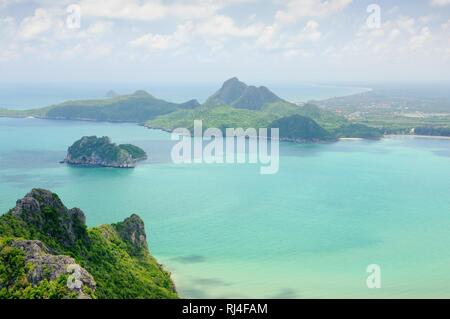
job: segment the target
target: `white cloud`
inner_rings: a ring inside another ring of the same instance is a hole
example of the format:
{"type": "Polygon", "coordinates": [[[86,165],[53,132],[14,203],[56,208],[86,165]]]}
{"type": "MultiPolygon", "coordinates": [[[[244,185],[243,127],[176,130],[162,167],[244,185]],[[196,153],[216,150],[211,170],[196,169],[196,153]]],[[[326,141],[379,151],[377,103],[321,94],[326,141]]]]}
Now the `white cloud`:
{"type": "Polygon", "coordinates": [[[450,18],[448,21],[442,24],[441,23],[441,28],[446,31],[450,30],[450,18]]]}
{"type": "Polygon", "coordinates": [[[312,56],[313,55],[309,52],[305,50],[300,48],[301,49],[289,49],[283,52],[282,55],[287,58],[296,57],[304,57],[304,58],[312,56]]]}
{"type": "Polygon", "coordinates": [[[196,40],[200,40],[204,43],[211,49],[216,52],[220,51],[224,46],[224,40],[231,38],[257,38],[265,31],[265,25],[261,23],[255,23],[239,27],[231,17],[223,15],[215,15],[210,18],[201,20],[197,22],[189,21],[178,25],[177,29],[171,34],[162,34],[148,33],[131,41],[131,45],[135,47],[144,47],[152,51],[158,51],[179,48],[184,45],[189,45],[196,40]]]}
{"type": "Polygon", "coordinates": [[[269,25],[265,26],[258,37],[256,41],[256,44],[266,48],[272,48],[276,47],[275,41],[279,31],[279,26],[275,24],[273,25],[269,25]]]}
{"type": "Polygon", "coordinates": [[[82,14],[86,16],[106,18],[116,19],[150,21],[171,17],[175,17],[184,20],[197,19],[211,17],[219,10],[227,6],[235,4],[254,1],[255,0],[191,0],[167,2],[159,0],[146,0],[142,1],[136,0],[110,0],[106,1],[92,0],[82,0],[80,3],[82,14]]]}
{"type": "Polygon", "coordinates": [[[303,28],[297,31],[284,32],[280,26],[275,24],[271,25],[267,25],[260,23],[256,23],[243,26],[238,26],[232,18],[227,16],[218,15],[208,19],[204,20],[197,23],[189,22],[179,25],[173,33],[169,34],[162,34],[148,33],[135,39],[130,42],[131,46],[136,47],[142,47],[154,52],[158,51],[178,49],[184,46],[192,46],[193,43],[204,43],[214,53],[218,53],[224,49],[227,40],[233,41],[235,47],[239,47],[239,39],[246,39],[241,43],[249,48],[271,50],[284,52],[288,55],[294,52],[300,52],[301,46],[307,42],[315,42],[321,39],[322,35],[319,23],[313,20],[307,21],[303,28]]]}
{"type": "Polygon", "coordinates": [[[325,16],[341,11],[352,3],[352,0],[286,0],[284,2],[286,8],[277,12],[276,15],[276,19],[277,23],[284,24],[290,23],[296,21],[301,18],[306,17],[320,17],[325,16]]]}
{"type": "Polygon", "coordinates": [[[184,23],[186,24],[179,25],[174,33],[165,35],[159,34],[148,33],[130,42],[132,47],[143,47],[151,51],[161,51],[169,49],[174,49],[178,48],[183,44],[189,41],[189,35],[192,31],[193,27],[192,23],[184,23]]]}
{"type": "Polygon", "coordinates": [[[4,33],[5,37],[11,30],[15,25],[15,20],[14,18],[9,16],[3,17],[0,16],[0,32],[3,36],[4,33]]]}
{"type": "MultiPolygon", "coordinates": [[[[107,0],[80,0],[82,20],[81,29],[69,29],[65,26],[67,14],[66,7],[72,0],[53,1],[49,0],[0,0],[0,60],[5,61],[31,57],[43,61],[71,60],[76,65],[84,65],[78,61],[88,60],[106,64],[110,61],[135,62],[145,60],[149,61],[148,66],[155,62],[158,68],[193,67],[197,61],[201,63],[213,63],[216,68],[229,66],[244,69],[250,64],[279,63],[295,57],[305,57],[312,67],[319,69],[330,61],[349,61],[337,65],[350,68],[356,63],[366,64],[387,62],[384,66],[390,69],[402,59],[415,62],[420,67],[429,60],[438,61],[444,54],[449,56],[450,22],[448,15],[442,8],[449,1],[429,0],[420,5],[427,10],[406,10],[407,5],[396,7],[387,5],[381,28],[373,29],[363,26],[355,31],[355,19],[364,21],[367,13],[364,6],[349,7],[352,0],[107,0]],[[327,21],[340,12],[338,29],[332,29],[337,21],[327,21]],[[18,12],[13,4],[20,1],[27,2],[18,12]],[[237,6],[248,1],[255,1],[255,6],[237,6]],[[416,12],[411,16],[400,16],[406,12],[416,12]],[[23,13],[29,16],[23,19],[23,13]]],[[[295,65],[285,66],[286,71],[295,65]]],[[[210,70],[202,70],[206,74],[210,70]]]]}
{"type": "Polygon", "coordinates": [[[304,29],[303,30],[303,37],[308,40],[315,41],[319,40],[321,37],[321,33],[319,30],[319,23],[315,22],[317,21],[309,20],[311,21],[308,21],[304,29]]]}
{"type": "Polygon", "coordinates": [[[19,33],[19,37],[25,40],[29,40],[39,35],[48,31],[58,23],[53,19],[51,14],[44,9],[38,7],[35,11],[33,16],[26,17],[22,22],[20,28],[19,33]]]}
{"type": "Polygon", "coordinates": [[[334,50],[333,53],[340,52],[341,56],[351,56],[368,57],[370,56],[379,58],[384,57],[396,58],[402,56],[410,56],[413,54],[420,54],[427,55],[432,51],[445,51],[445,41],[439,41],[440,34],[433,34],[432,30],[428,25],[424,25],[424,20],[420,17],[416,18],[405,16],[400,16],[395,19],[385,21],[380,28],[371,29],[365,25],[360,28],[356,34],[354,39],[340,50],[334,50]]]}
{"type": "Polygon", "coordinates": [[[399,11],[399,7],[397,6],[396,6],[392,7],[392,8],[388,10],[388,14],[392,15],[397,13],[399,11]]]}
{"type": "Polygon", "coordinates": [[[212,36],[220,36],[243,37],[253,37],[257,36],[261,33],[264,28],[264,25],[260,23],[252,24],[247,26],[241,27],[237,26],[235,22],[231,17],[222,15],[217,15],[209,19],[205,20],[200,23],[196,26],[196,32],[203,35],[212,36]]]}
{"type": "Polygon", "coordinates": [[[104,1],[84,0],[79,3],[81,10],[81,14],[84,16],[88,16],[104,18],[119,19],[142,20],[151,20],[163,18],[167,13],[167,8],[158,1],[154,1],[141,3],[140,1],[134,0],[112,0],[104,1]]]}
{"type": "Polygon", "coordinates": [[[410,40],[409,42],[410,44],[410,48],[413,50],[422,49],[425,45],[431,38],[432,37],[430,29],[427,27],[423,27],[418,33],[413,35],[410,40]]]}
{"type": "Polygon", "coordinates": [[[440,7],[450,5],[450,0],[432,0],[431,3],[434,6],[440,7]]]}
{"type": "Polygon", "coordinates": [[[401,16],[394,22],[385,24],[385,27],[389,28],[390,27],[393,25],[394,25],[406,31],[411,34],[412,34],[415,32],[416,20],[413,18],[406,16],[401,16]]]}
{"type": "Polygon", "coordinates": [[[17,3],[18,3],[22,0],[0,0],[0,9],[5,8],[10,5],[17,3]]]}
{"type": "Polygon", "coordinates": [[[113,22],[109,21],[98,21],[94,23],[87,28],[87,33],[89,34],[93,34],[98,35],[103,34],[109,32],[111,32],[113,27],[113,22]]]}
{"type": "Polygon", "coordinates": [[[318,22],[313,20],[309,20],[302,29],[301,28],[298,32],[290,33],[281,30],[280,26],[275,24],[270,26],[266,26],[263,31],[257,39],[256,44],[260,47],[268,50],[279,51],[285,56],[306,55],[306,50],[302,46],[306,43],[316,42],[322,38],[322,34],[319,28],[320,26],[318,22]]]}
{"type": "Polygon", "coordinates": [[[0,61],[7,61],[8,59],[12,59],[18,56],[16,51],[14,49],[14,44],[13,39],[15,35],[15,19],[9,16],[3,17],[0,16],[0,39],[2,39],[0,42],[0,61]]]}

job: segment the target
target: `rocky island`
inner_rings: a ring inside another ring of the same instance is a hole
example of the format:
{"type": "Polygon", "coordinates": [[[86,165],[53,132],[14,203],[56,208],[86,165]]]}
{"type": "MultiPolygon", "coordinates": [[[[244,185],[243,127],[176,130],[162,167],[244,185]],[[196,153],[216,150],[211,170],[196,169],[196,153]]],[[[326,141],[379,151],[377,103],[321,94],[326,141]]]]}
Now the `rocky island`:
{"type": "Polygon", "coordinates": [[[69,147],[66,158],[61,162],[72,165],[95,166],[121,168],[134,168],[137,162],[148,158],[145,151],[138,147],[130,144],[123,144],[119,145],[112,143],[110,138],[108,137],[85,136],[69,147]]]}
{"type": "Polygon", "coordinates": [[[0,217],[0,299],[65,299],[69,298],[130,299],[159,299],[178,298],[171,277],[149,253],[144,223],[139,216],[134,215],[116,224],[87,228],[84,213],[78,208],[67,209],[58,196],[50,191],[41,189],[34,189],[23,198],[17,201],[15,208],[0,217]]]}

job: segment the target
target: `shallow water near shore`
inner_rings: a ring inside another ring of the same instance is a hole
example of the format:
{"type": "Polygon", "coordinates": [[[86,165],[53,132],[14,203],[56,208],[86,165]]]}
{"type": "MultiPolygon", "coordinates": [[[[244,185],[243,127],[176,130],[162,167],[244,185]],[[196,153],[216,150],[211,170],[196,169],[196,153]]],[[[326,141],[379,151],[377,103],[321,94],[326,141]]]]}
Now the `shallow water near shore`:
{"type": "Polygon", "coordinates": [[[407,137],[391,137],[378,141],[345,140],[332,144],[305,145],[281,143],[280,171],[274,175],[259,175],[260,165],[175,165],[170,162],[171,134],[130,124],[121,124],[0,118],[0,212],[5,212],[33,187],[47,188],[59,194],[66,205],[79,207],[85,212],[89,226],[117,222],[136,212],[144,219],[152,254],[171,271],[180,296],[194,298],[325,298],[450,297],[450,231],[450,140],[407,137]],[[133,170],[70,167],[58,162],[64,158],[67,147],[83,135],[110,136],[116,143],[132,143],[145,149],[150,158],[133,170]],[[366,267],[371,264],[381,265],[382,289],[368,289],[366,285],[366,267]]]}

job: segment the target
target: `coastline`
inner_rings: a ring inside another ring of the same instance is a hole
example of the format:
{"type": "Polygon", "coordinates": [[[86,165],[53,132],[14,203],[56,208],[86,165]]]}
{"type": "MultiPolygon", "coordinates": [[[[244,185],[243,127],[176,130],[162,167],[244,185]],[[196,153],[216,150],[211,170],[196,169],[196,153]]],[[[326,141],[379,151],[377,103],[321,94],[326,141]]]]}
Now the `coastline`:
{"type": "Polygon", "coordinates": [[[440,136],[422,135],[403,134],[388,134],[384,136],[388,138],[403,137],[408,137],[426,139],[435,139],[446,140],[450,140],[450,136],[440,136]]]}
{"type": "MultiPolygon", "coordinates": [[[[157,130],[167,133],[171,133],[174,131],[165,128],[148,126],[144,123],[131,122],[125,121],[101,121],[89,119],[78,118],[74,119],[58,118],[51,118],[35,116],[4,116],[0,115],[0,118],[11,119],[31,119],[44,120],[67,121],[99,123],[122,124],[134,124],[146,128],[146,129],[157,130]]],[[[423,135],[401,134],[385,134],[382,138],[408,137],[428,139],[450,139],[450,136],[437,136],[423,135]]],[[[338,138],[337,141],[347,141],[370,140],[374,139],[356,138],[338,138]]],[[[280,138],[280,141],[290,142],[288,140],[280,138]]]]}

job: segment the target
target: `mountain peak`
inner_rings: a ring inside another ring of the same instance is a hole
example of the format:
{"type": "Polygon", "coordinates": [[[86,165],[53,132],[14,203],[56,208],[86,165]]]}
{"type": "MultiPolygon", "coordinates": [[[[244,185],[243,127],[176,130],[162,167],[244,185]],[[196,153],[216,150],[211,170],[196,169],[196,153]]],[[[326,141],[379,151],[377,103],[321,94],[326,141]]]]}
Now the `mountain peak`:
{"type": "Polygon", "coordinates": [[[224,87],[225,85],[236,84],[244,84],[245,86],[245,83],[241,82],[238,77],[233,77],[229,79],[224,82],[224,87]]]}
{"type": "Polygon", "coordinates": [[[66,208],[57,195],[47,190],[41,189],[34,189],[23,198],[17,201],[16,206],[13,211],[14,216],[35,227],[50,236],[52,236],[59,242],[66,247],[75,245],[77,241],[87,242],[87,236],[84,213],[79,208],[74,208],[70,209],[66,208]]]}
{"type": "Polygon", "coordinates": [[[143,90],[138,90],[134,92],[133,95],[136,96],[151,96],[147,91],[143,90]]]}
{"type": "Polygon", "coordinates": [[[278,102],[283,100],[277,96],[266,87],[262,86],[261,87],[249,86],[243,82],[242,82],[236,77],[234,77],[226,81],[225,81],[220,90],[208,99],[205,105],[210,106],[230,105],[236,108],[258,110],[268,103],[278,102]]]}

